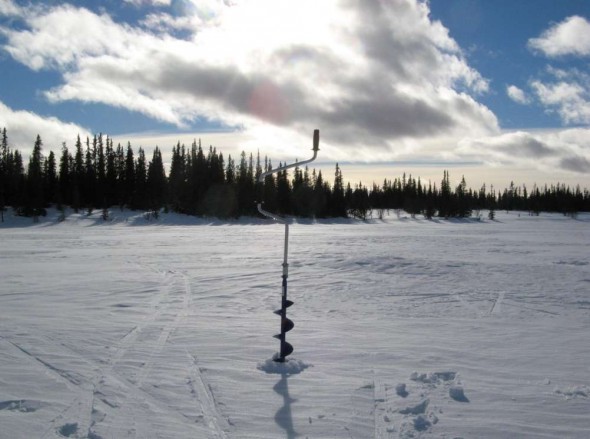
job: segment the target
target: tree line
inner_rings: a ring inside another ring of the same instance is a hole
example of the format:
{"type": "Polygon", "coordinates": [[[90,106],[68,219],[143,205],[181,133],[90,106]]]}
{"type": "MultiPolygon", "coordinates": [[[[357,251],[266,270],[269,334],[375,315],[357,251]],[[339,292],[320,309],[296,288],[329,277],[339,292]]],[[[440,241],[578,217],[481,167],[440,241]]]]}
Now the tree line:
{"type": "Polygon", "coordinates": [[[483,184],[479,190],[468,188],[464,176],[454,189],[450,182],[449,173],[445,170],[439,186],[430,182],[426,185],[417,179],[404,175],[399,179],[385,180],[382,186],[374,184],[369,196],[369,206],[380,211],[387,209],[401,209],[413,216],[420,214],[429,219],[434,217],[447,218],[466,218],[482,210],[487,210],[490,219],[494,219],[496,210],[514,211],[527,211],[532,215],[537,215],[541,212],[556,212],[574,216],[579,212],[590,212],[590,192],[578,185],[574,188],[561,184],[539,186],[535,185],[529,190],[526,185],[516,186],[513,182],[502,191],[496,191],[494,187],[483,184]]]}
{"type": "Polygon", "coordinates": [[[256,214],[256,202],[263,201],[266,210],[285,215],[320,218],[350,216],[365,219],[375,211],[381,216],[388,209],[404,210],[413,216],[420,214],[428,218],[470,217],[474,210],[488,209],[492,218],[496,210],[527,210],[534,214],[544,211],[572,214],[582,211],[590,211],[590,193],[578,186],[573,189],[562,184],[531,188],[510,184],[509,188],[497,193],[493,187],[488,190],[484,184],[477,192],[468,188],[464,178],[458,186],[452,188],[448,172],[444,171],[443,178],[438,186],[430,182],[426,185],[411,176],[385,180],[381,186],[374,183],[371,188],[359,183],[353,186],[349,183],[345,185],[340,167],[336,164],[332,184],[325,180],[320,170],[296,167],[291,176],[285,171],[266,176],[263,183],[259,182],[260,175],[273,167],[270,159],[242,152],[237,161],[211,147],[203,149],[200,140],[187,147],[179,143],[173,147],[169,172],[165,171],[161,150],[156,146],[149,160],[141,147],[135,152],[131,144],[115,146],[108,136],[98,135],[82,140],[79,135],[71,152],[64,142],[58,157],[52,150],[45,157],[41,137],[37,136],[26,169],[21,152],[9,146],[7,131],[4,127],[0,147],[0,210],[2,217],[6,206],[11,206],[17,215],[37,217],[44,214],[47,207],[53,205],[62,211],[67,205],[76,211],[102,209],[104,219],[108,219],[108,209],[116,206],[146,211],[156,216],[162,209],[192,215],[232,218],[256,214]]]}

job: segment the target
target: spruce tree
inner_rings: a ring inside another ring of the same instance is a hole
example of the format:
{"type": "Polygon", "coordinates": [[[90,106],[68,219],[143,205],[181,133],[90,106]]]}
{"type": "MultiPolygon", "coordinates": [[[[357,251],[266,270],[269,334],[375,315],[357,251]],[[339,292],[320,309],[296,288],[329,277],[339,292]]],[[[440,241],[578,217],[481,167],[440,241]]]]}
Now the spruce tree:
{"type": "Polygon", "coordinates": [[[148,204],[147,201],[147,167],[145,154],[144,149],[140,147],[138,151],[138,156],[136,164],[135,173],[136,181],[134,199],[133,205],[135,209],[146,209],[148,204]]]}
{"type": "Polygon", "coordinates": [[[339,217],[346,217],[346,204],[343,181],[342,173],[338,163],[336,163],[334,185],[332,191],[331,203],[330,216],[339,217]]]}
{"type": "Polygon", "coordinates": [[[25,216],[32,216],[36,218],[40,215],[45,215],[45,210],[44,181],[43,168],[42,141],[40,135],[37,136],[29,162],[27,170],[26,181],[25,197],[23,209],[19,212],[25,216]]]}
{"type": "Polygon", "coordinates": [[[130,142],[128,142],[127,147],[125,158],[125,170],[123,188],[123,198],[122,203],[127,206],[130,206],[132,203],[132,198],[135,191],[135,169],[134,154],[130,142]]]}
{"type": "Polygon", "coordinates": [[[72,158],[69,152],[65,142],[62,145],[62,153],[60,157],[59,168],[59,175],[58,179],[59,183],[59,188],[58,203],[62,203],[68,205],[72,204],[71,195],[71,186],[72,184],[71,167],[72,158]]]}
{"type": "Polygon", "coordinates": [[[110,142],[107,142],[106,149],[106,170],[103,178],[106,186],[103,190],[105,199],[100,201],[103,205],[103,207],[107,207],[115,203],[116,203],[117,185],[117,157],[116,152],[110,142]]]}
{"type": "Polygon", "coordinates": [[[185,211],[184,199],[183,195],[185,191],[186,181],[186,161],[184,148],[181,148],[180,142],[172,149],[172,154],[170,170],[168,179],[169,185],[169,203],[172,210],[178,212],[184,213],[185,211]]]}
{"type": "Polygon", "coordinates": [[[58,200],[59,196],[58,197],[59,189],[58,184],[57,165],[54,152],[51,150],[44,164],[44,176],[43,174],[44,182],[45,198],[45,202],[50,204],[54,203],[58,200]]]}
{"type": "Polygon", "coordinates": [[[148,192],[149,204],[149,208],[156,213],[163,207],[165,201],[167,185],[161,152],[157,146],[156,146],[153,152],[152,159],[149,164],[147,174],[147,181],[146,183],[148,192]]]}
{"type": "MultiPolygon", "coordinates": [[[[291,188],[290,183],[288,179],[287,170],[282,171],[277,173],[277,205],[279,213],[283,215],[290,215],[292,212],[291,188]]],[[[283,166],[279,162],[279,167],[283,166]]]]}
{"type": "Polygon", "coordinates": [[[0,145],[0,213],[1,221],[4,222],[4,214],[6,199],[6,195],[8,184],[8,144],[6,128],[4,127],[2,131],[2,139],[0,145]]]}

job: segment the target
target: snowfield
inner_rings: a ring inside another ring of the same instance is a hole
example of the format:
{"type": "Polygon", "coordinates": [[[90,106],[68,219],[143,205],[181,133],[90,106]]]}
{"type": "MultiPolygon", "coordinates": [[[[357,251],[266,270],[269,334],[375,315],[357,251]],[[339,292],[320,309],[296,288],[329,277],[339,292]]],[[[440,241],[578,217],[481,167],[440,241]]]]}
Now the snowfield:
{"type": "Polygon", "coordinates": [[[71,213],[59,224],[55,210],[35,225],[28,219],[7,217],[0,230],[0,438],[189,438],[193,439],[364,438],[590,438],[590,213],[574,219],[546,214],[533,218],[524,213],[498,213],[496,221],[430,221],[391,214],[385,220],[298,222],[290,228],[289,298],[295,302],[288,315],[296,324],[287,339],[296,349],[283,366],[269,360],[278,349],[279,319],[272,311],[280,307],[283,227],[260,218],[227,223],[169,214],[149,223],[140,215],[112,210],[110,222],[102,222],[99,211],[90,217],[71,213]]]}

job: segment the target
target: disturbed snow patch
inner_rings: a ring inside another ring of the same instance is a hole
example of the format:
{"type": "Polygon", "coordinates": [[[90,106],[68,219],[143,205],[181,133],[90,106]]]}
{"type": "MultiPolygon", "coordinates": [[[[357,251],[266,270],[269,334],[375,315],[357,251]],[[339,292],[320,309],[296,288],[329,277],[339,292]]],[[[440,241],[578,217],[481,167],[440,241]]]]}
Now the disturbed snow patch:
{"type": "Polygon", "coordinates": [[[449,396],[456,401],[461,402],[470,402],[468,398],[465,396],[463,387],[458,385],[454,385],[450,387],[449,392],[449,396]]]}
{"type": "Polygon", "coordinates": [[[442,381],[442,382],[446,382],[450,381],[455,380],[456,376],[456,372],[450,371],[445,371],[441,372],[433,372],[428,374],[424,373],[413,372],[409,378],[413,381],[420,382],[426,384],[437,384],[442,381]]]}
{"type": "Polygon", "coordinates": [[[554,391],[555,394],[560,395],[567,399],[584,398],[588,398],[590,394],[590,388],[586,386],[582,385],[580,386],[571,386],[561,389],[556,387],[554,391]]]}
{"type": "Polygon", "coordinates": [[[264,362],[258,363],[257,369],[262,371],[268,374],[287,374],[291,375],[300,373],[307,368],[312,366],[311,364],[307,364],[300,360],[294,359],[287,360],[283,363],[277,362],[272,359],[269,359],[264,362]]]}

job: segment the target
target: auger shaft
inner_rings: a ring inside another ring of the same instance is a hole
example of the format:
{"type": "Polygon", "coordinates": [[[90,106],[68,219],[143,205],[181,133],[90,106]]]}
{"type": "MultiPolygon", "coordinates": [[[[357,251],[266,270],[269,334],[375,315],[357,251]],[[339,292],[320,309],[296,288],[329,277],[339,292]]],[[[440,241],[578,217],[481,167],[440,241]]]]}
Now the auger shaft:
{"type": "MultiPolygon", "coordinates": [[[[287,356],[293,352],[293,346],[286,341],[286,333],[293,329],[294,325],[293,321],[287,318],[287,308],[293,305],[292,301],[288,300],[287,296],[288,274],[288,250],[289,228],[289,222],[285,219],[279,216],[266,211],[262,208],[262,204],[260,201],[257,206],[258,210],[261,214],[278,222],[284,224],[285,228],[283,268],[282,277],[282,287],[281,308],[273,312],[281,317],[281,332],[273,337],[280,339],[280,351],[273,359],[278,362],[285,362],[287,356]]],[[[312,162],[316,158],[319,147],[319,130],[315,129],[313,137],[313,157],[308,160],[284,166],[262,173],[258,182],[264,182],[265,177],[271,174],[283,171],[284,170],[312,162]]]]}

